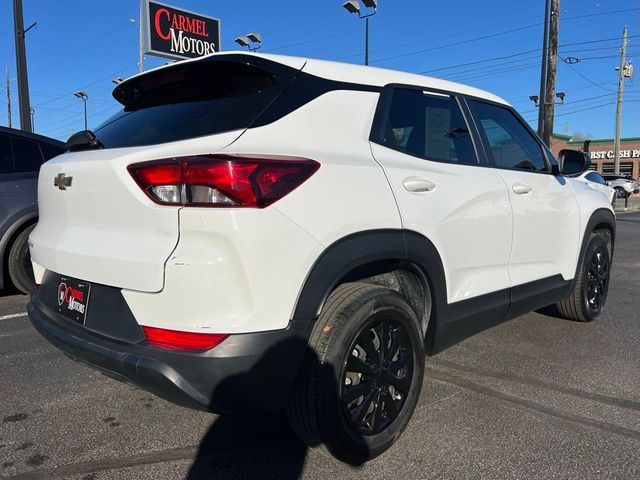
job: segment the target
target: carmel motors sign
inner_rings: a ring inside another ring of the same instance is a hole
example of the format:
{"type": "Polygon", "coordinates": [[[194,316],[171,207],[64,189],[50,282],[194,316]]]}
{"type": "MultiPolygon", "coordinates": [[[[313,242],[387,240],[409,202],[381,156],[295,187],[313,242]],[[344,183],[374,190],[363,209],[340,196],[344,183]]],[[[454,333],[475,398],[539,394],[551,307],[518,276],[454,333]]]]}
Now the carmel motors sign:
{"type": "Polygon", "coordinates": [[[167,5],[159,2],[148,0],[143,0],[141,5],[142,11],[143,45],[146,53],[173,59],[181,59],[199,57],[220,51],[220,21],[217,19],[167,5]]]}
{"type": "MultiPolygon", "coordinates": [[[[602,159],[614,159],[616,153],[612,150],[608,150],[606,151],[593,151],[589,152],[591,160],[602,159]]],[[[640,158],[640,149],[633,150],[620,150],[620,158],[640,158]]]]}

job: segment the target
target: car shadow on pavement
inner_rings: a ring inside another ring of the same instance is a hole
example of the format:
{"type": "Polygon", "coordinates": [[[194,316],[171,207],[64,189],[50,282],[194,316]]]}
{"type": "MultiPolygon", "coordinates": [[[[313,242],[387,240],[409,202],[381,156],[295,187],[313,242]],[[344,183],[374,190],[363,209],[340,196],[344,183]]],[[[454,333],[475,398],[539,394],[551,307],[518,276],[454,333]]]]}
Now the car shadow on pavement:
{"type": "Polygon", "coordinates": [[[537,310],[536,309],[536,313],[550,317],[562,320],[571,322],[575,322],[575,320],[567,319],[566,317],[562,316],[558,309],[556,305],[550,305],[537,310]]]}
{"type": "MultiPolygon", "coordinates": [[[[225,479],[267,479],[292,480],[301,478],[309,448],[297,436],[290,426],[284,413],[272,413],[270,414],[255,414],[240,418],[229,416],[218,416],[201,441],[198,452],[186,476],[186,480],[225,479]]],[[[213,396],[214,400],[227,392],[229,386],[251,385],[250,378],[255,385],[255,378],[264,378],[264,382],[273,384],[276,389],[279,380],[273,377],[273,365],[280,361],[296,361],[292,358],[283,358],[282,351],[291,351],[291,339],[277,344],[268,350],[257,364],[248,372],[227,378],[222,382],[213,396]]],[[[334,375],[334,369],[326,364],[319,364],[316,354],[303,340],[294,340],[304,351],[306,366],[313,364],[329,374],[334,375]]],[[[350,458],[346,463],[357,468],[365,462],[364,458],[350,458]]],[[[242,396],[251,394],[249,386],[242,396]]],[[[256,392],[265,386],[255,386],[256,392]]],[[[328,394],[337,397],[337,393],[333,391],[328,394]]],[[[361,436],[362,446],[366,445],[361,436]]],[[[244,400],[238,398],[239,404],[244,400]]]]}

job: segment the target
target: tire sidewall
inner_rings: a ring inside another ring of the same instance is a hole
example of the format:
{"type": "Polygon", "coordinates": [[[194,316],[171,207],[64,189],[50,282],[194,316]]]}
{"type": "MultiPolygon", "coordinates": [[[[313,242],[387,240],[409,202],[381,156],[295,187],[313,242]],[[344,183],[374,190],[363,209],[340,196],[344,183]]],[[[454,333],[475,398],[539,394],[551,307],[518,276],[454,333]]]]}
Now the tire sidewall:
{"type": "Polygon", "coordinates": [[[15,287],[24,293],[28,293],[33,285],[34,281],[33,277],[24,269],[24,256],[29,254],[28,237],[35,227],[35,225],[30,225],[21,232],[11,246],[9,254],[8,263],[9,276],[15,287]]]}
{"type": "Polygon", "coordinates": [[[321,361],[324,366],[331,366],[323,371],[325,389],[322,393],[320,405],[320,418],[324,420],[324,443],[334,456],[351,461],[357,461],[375,457],[387,449],[399,438],[411,417],[419,396],[424,374],[424,351],[422,335],[415,314],[401,295],[387,289],[387,293],[378,293],[365,299],[353,309],[348,320],[333,331],[331,340],[321,361]],[[353,430],[345,417],[340,401],[339,391],[341,387],[343,370],[346,355],[360,329],[374,317],[390,315],[406,329],[412,345],[413,353],[413,376],[409,393],[399,414],[390,426],[381,433],[373,435],[363,435],[353,430]]]}

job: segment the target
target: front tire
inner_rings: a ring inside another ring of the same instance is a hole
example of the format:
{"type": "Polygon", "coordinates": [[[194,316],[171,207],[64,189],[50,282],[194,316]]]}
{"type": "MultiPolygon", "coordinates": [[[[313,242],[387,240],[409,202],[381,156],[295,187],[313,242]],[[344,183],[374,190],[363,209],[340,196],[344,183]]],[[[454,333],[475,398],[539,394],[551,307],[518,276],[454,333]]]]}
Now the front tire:
{"type": "Polygon", "coordinates": [[[28,245],[28,237],[35,227],[35,225],[31,225],[22,231],[11,246],[8,257],[8,269],[11,280],[15,287],[23,293],[28,294],[34,286],[34,279],[33,268],[31,263],[28,245]]]}
{"type": "Polygon", "coordinates": [[[424,373],[424,354],[423,335],[414,312],[403,295],[387,288],[363,283],[348,283],[339,286],[328,298],[310,338],[310,350],[291,397],[288,408],[288,416],[293,429],[307,445],[321,447],[338,459],[354,464],[360,464],[383,453],[398,439],[408,423],[418,400],[424,373]]]}
{"type": "Polygon", "coordinates": [[[571,291],[563,300],[556,305],[561,315],[565,318],[585,322],[593,321],[602,311],[606,301],[610,280],[610,273],[612,245],[610,233],[606,231],[596,231],[591,234],[578,274],[571,291]]]}

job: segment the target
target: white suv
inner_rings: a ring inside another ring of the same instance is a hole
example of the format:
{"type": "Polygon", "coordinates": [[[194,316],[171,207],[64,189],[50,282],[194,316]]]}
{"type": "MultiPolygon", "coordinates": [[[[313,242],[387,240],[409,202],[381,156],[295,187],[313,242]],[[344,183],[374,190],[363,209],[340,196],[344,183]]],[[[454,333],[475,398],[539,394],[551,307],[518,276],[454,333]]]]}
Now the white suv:
{"type": "Polygon", "coordinates": [[[44,164],[39,175],[40,222],[29,238],[37,285],[27,311],[40,333],[72,358],[177,403],[224,414],[256,414],[286,410],[296,432],[310,445],[321,445],[340,459],[359,462],[380,454],[398,438],[412,415],[422,385],[425,353],[433,354],[476,332],[532,310],[556,303],[563,316],[587,322],[597,316],[605,303],[615,234],[615,218],[604,196],[569,177],[585,171],[589,161],[582,152],[563,151],[557,161],[508,104],[492,94],[458,84],[407,73],[300,58],[232,52],[176,63],[131,78],[116,87],[113,95],[125,108],[92,132],[79,132],[68,141],[68,152],[44,164]]]}

